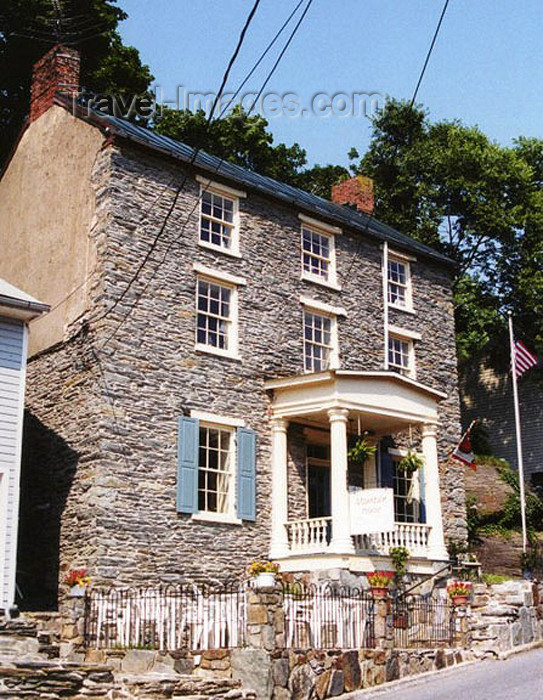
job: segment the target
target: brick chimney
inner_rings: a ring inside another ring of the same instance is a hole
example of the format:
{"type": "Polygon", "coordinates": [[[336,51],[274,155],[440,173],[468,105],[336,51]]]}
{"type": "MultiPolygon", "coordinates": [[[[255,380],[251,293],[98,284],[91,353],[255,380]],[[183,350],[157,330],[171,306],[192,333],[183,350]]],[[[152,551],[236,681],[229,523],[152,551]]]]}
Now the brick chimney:
{"type": "Polygon", "coordinates": [[[75,49],[58,44],[37,61],[33,67],[29,121],[34,121],[52,106],[56,92],[71,94],[79,89],[80,53],[75,49]]]}
{"type": "Polygon", "coordinates": [[[367,214],[372,214],[374,209],[374,200],[373,183],[372,179],[362,175],[358,175],[348,180],[344,181],[332,186],[331,198],[334,203],[342,205],[350,205],[354,206],[360,211],[367,214]]]}

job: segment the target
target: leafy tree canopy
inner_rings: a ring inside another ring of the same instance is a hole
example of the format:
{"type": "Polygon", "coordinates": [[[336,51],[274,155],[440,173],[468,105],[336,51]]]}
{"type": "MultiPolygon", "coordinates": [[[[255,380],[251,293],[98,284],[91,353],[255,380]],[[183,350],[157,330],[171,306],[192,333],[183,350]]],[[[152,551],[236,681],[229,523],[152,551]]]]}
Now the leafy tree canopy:
{"type": "Polygon", "coordinates": [[[53,46],[57,43],[76,46],[81,52],[81,85],[94,92],[104,93],[141,94],[147,91],[153,78],[147,66],[142,63],[138,52],[135,48],[123,45],[117,29],[118,23],[127,17],[114,0],[3,0],[0,16],[0,132],[2,136],[0,144],[0,168],[8,154],[21,128],[29,107],[30,83],[33,64],[53,46]]]}
{"type": "Polygon", "coordinates": [[[274,145],[273,136],[268,129],[268,121],[260,115],[249,115],[239,104],[226,116],[208,122],[206,114],[202,109],[197,111],[165,109],[152,126],[157,132],[188,144],[248,169],[303,189],[326,198],[330,198],[331,186],[347,175],[348,171],[341,166],[328,165],[324,166],[317,165],[308,169],[304,167],[307,163],[306,152],[298,143],[288,146],[283,143],[274,145]]]}
{"type": "Polygon", "coordinates": [[[424,108],[391,99],[374,119],[370,146],[358,164],[358,171],[373,178],[376,196],[376,217],[401,231],[444,252],[457,262],[455,294],[459,356],[465,359],[489,346],[503,347],[504,310],[513,309],[520,333],[536,344],[543,345],[543,140],[519,138],[511,148],[502,147],[488,139],[477,127],[468,127],[457,121],[431,122],[424,108]]]}

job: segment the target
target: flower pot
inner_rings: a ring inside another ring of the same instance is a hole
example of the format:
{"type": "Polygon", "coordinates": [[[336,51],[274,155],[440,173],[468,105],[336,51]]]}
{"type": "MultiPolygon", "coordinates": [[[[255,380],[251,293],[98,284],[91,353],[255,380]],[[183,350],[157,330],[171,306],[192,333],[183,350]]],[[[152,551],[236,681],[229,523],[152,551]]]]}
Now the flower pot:
{"type": "Polygon", "coordinates": [[[388,594],[388,587],[371,587],[371,592],[373,597],[377,600],[383,600],[387,598],[388,594]]]}
{"type": "Polygon", "coordinates": [[[85,586],[77,585],[72,585],[69,593],[70,597],[84,597],[86,589],[85,586]]]}
{"type": "Polygon", "coordinates": [[[254,586],[257,588],[271,588],[275,587],[276,583],[276,574],[273,572],[262,572],[255,577],[254,582],[254,586]]]}
{"type": "Polygon", "coordinates": [[[450,598],[452,598],[452,602],[454,606],[463,606],[467,605],[469,599],[469,595],[454,595],[450,598]]]}
{"type": "Polygon", "coordinates": [[[399,629],[407,629],[408,625],[408,615],[405,611],[396,615],[395,615],[393,620],[394,628],[399,629]]]}

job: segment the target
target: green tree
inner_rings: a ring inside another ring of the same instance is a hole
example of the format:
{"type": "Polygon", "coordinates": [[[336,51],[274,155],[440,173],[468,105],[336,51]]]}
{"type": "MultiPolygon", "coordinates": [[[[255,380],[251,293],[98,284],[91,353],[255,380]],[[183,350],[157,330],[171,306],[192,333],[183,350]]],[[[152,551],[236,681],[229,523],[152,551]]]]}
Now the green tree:
{"type": "Polygon", "coordinates": [[[158,132],[246,168],[290,184],[296,184],[298,176],[306,162],[306,152],[296,143],[289,147],[282,143],[275,145],[266,119],[259,115],[249,115],[239,104],[225,117],[213,119],[209,124],[206,114],[202,109],[197,111],[164,109],[152,127],[158,132]]]}
{"type": "Polygon", "coordinates": [[[116,0],[64,0],[56,4],[49,0],[3,0],[0,16],[0,131],[2,135],[0,145],[0,169],[17,137],[29,108],[30,84],[33,64],[57,42],[75,46],[81,51],[81,85],[92,91],[134,95],[146,93],[153,78],[148,67],[142,64],[138,51],[132,47],[123,45],[117,29],[118,23],[127,17],[126,13],[116,6],[116,0]]]}
{"type": "Polygon", "coordinates": [[[456,261],[455,295],[459,355],[463,360],[499,339],[502,347],[504,322],[502,312],[509,307],[514,310],[523,333],[534,340],[542,342],[543,244],[543,141],[520,138],[511,149],[502,147],[488,139],[477,127],[468,127],[457,121],[431,122],[423,108],[391,99],[374,119],[371,144],[358,165],[359,171],[373,178],[376,195],[376,216],[401,231],[444,252],[456,261]]]}

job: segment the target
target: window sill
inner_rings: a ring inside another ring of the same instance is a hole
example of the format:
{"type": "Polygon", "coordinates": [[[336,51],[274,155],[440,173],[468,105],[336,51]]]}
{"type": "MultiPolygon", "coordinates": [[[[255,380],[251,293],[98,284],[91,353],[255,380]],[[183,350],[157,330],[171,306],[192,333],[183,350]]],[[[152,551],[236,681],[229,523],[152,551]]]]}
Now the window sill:
{"type": "Polygon", "coordinates": [[[232,250],[218,246],[208,242],[199,240],[197,244],[201,247],[214,252],[219,253],[232,257],[240,259],[243,257],[238,251],[232,250]]]}
{"type": "Polygon", "coordinates": [[[199,344],[195,344],[195,351],[207,354],[209,354],[241,362],[242,357],[238,354],[231,351],[221,349],[199,344]]]}
{"type": "Polygon", "coordinates": [[[388,305],[389,309],[393,309],[393,310],[402,312],[407,313],[412,315],[416,315],[417,312],[411,307],[404,307],[390,303],[388,305]]]}
{"type": "Polygon", "coordinates": [[[321,278],[316,277],[305,274],[302,273],[300,280],[311,282],[327,288],[332,289],[336,291],[341,291],[342,287],[334,282],[325,280],[321,278]]]}
{"type": "Polygon", "coordinates": [[[231,514],[225,513],[203,512],[199,512],[191,515],[191,520],[199,522],[205,522],[235,525],[242,525],[244,521],[231,514]]]}
{"type": "Polygon", "coordinates": [[[415,380],[416,379],[415,372],[411,369],[404,368],[396,366],[389,364],[388,369],[392,372],[404,377],[415,380]]]}

